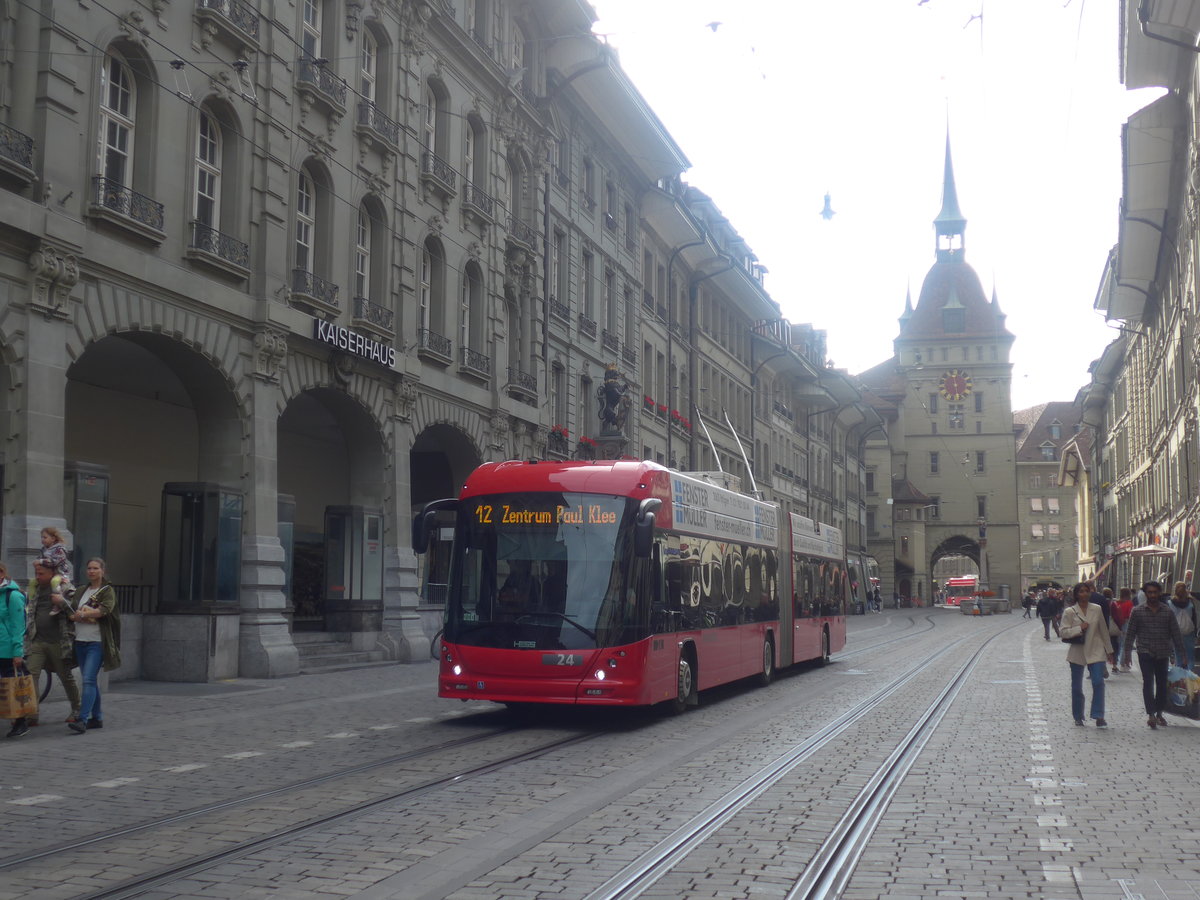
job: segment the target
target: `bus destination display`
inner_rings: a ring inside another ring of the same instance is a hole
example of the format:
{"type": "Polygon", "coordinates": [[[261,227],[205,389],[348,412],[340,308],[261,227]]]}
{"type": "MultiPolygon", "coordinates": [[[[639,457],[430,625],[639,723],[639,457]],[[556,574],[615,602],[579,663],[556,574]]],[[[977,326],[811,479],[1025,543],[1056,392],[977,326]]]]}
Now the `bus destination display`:
{"type": "Polygon", "coordinates": [[[475,514],[477,522],[482,525],[497,527],[525,526],[590,525],[614,525],[618,523],[619,514],[610,502],[582,503],[572,506],[558,504],[553,509],[533,508],[505,503],[479,503],[476,507],[475,514]]]}

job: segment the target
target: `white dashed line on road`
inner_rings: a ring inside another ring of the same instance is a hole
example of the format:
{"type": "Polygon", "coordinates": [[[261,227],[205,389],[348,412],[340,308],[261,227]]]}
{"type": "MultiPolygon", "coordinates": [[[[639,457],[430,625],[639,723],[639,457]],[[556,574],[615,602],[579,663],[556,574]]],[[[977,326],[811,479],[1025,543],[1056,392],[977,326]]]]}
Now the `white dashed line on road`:
{"type": "Polygon", "coordinates": [[[258,751],[244,751],[239,753],[227,754],[222,758],[231,759],[247,759],[255,757],[262,756],[264,752],[258,751]]]}
{"type": "Polygon", "coordinates": [[[434,721],[433,717],[415,717],[405,720],[406,724],[407,723],[415,724],[426,723],[434,721]]]}
{"type": "Polygon", "coordinates": [[[117,788],[132,783],[140,781],[139,777],[122,777],[94,783],[90,786],[101,788],[117,788]]]}
{"type": "Polygon", "coordinates": [[[54,802],[65,799],[59,795],[44,794],[11,800],[6,802],[15,805],[19,805],[28,806],[54,802]]]}
{"type": "Polygon", "coordinates": [[[189,763],[165,768],[162,771],[173,773],[183,773],[200,769],[207,767],[207,764],[193,763],[189,763]]]}
{"type": "Polygon", "coordinates": [[[313,746],[314,741],[298,740],[280,745],[281,747],[289,749],[295,749],[313,746]]]}
{"type": "Polygon", "coordinates": [[[333,739],[344,739],[355,738],[359,736],[359,734],[355,732],[341,732],[324,735],[326,738],[333,739]]]}
{"type": "Polygon", "coordinates": [[[369,726],[369,729],[373,731],[383,731],[393,729],[399,727],[394,724],[383,724],[381,725],[377,725],[369,726]]]}

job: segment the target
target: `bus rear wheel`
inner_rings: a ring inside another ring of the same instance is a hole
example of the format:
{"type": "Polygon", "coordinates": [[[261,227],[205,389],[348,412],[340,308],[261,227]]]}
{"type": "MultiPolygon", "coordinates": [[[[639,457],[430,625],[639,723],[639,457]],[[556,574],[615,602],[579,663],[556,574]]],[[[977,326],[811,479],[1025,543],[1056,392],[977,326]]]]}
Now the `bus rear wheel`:
{"type": "Polygon", "coordinates": [[[677,679],[677,696],[672,700],[668,701],[669,712],[673,715],[679,715],[685,712],[688,706],[692,704],[694,694],[696,690],[694,672],[690,659],[685,655],[680,657],[677,679]]]}
{"type": "Polygon", "coordinates": [[[828,629],[823,629],[822,634],[822,649],[818,664],[822,666],[828,665],[831,657],[830,640],[828,629]]]}
{"type": "Polygon", "coordinates": [[[762,668],[757,678],[757,682],[759,686],[764,687],[768,686],[773,680],[775,674],[774,655],[774,649],[771,638],[764,639],[762,658],[762,668]]]}

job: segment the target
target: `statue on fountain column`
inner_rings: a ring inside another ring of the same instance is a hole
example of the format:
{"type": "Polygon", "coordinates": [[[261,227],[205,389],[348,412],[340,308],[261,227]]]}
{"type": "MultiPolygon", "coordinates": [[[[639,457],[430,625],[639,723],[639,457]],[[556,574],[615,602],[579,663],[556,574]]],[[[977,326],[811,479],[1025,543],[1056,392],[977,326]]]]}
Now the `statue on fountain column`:
{"type": "Polygon", "coordinates": [[[606,367],[603,382],[597,393],[599,404],[599,417],[601,425],[601,435],[622,435],[630,404],[628,395],[629,385],[613,363],[606,367]]]}

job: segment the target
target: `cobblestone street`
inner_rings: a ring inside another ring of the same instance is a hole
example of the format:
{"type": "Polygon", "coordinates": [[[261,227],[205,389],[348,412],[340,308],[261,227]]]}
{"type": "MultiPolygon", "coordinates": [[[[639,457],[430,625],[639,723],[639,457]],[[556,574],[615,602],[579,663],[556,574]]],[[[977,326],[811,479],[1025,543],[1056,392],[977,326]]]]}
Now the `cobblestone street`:
{"type": "Polygon", "coordinates": [[[1042,639],[1040,625],[1012,616],[974,618],[934,608],[850,618],[848,648],[827,668],[804,668],[761,690],[742,684],[706,693],[701,707],[678,719],[652,713],[554,714],[520,724],[501,708],[434,699],[434,666],[383,666],[275,681],[188,685],[130,682],[108,690],[106,729],[73,738],[61,723],[66,705],[50,702],[33,734],[5,744],[2,898],[98,896],[130,880],[173,870],[167,880],[142,886],[139,896],[168,897],[576,898],[610,896],[607,882],[735,788],[903,671],[939,654],[887,701],[840,732],[721,823],[645,891],[646,897],[784,897],[848,806],[949,677],[986,638],[995,637],[889,803],[843,894],[848,898],[965,897],[1193,898],[1200,879],[1200,833],[1192,823],[1200,796],[1190,780],[1200,739],[1196,724],[1173,717],[1169,728],[1149,731],[1140,710],[1140,676],[1119,674],[1107,681],[1109,730],[1073,726],[1064,645],[1042,639]]]}

